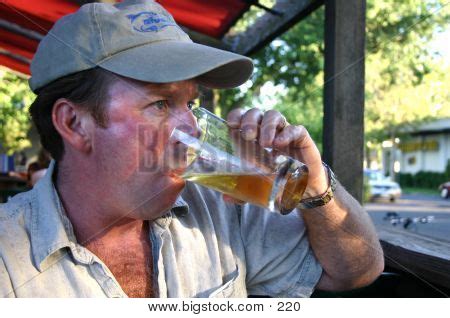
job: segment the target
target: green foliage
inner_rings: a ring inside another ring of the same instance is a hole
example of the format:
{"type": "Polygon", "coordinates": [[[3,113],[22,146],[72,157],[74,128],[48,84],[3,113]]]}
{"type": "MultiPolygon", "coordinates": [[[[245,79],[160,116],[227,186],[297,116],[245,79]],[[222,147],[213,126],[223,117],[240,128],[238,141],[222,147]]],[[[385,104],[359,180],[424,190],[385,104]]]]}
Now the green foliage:
{"type": "Polygon", "coordinates": [[[364,177],[363,182],[363,203],[365,203],[370,202],[371,198],[371,187],[370,187],[368,178],[364,177]]]}
{"type": "Polygon", "coordinates": [[[303,21],[297,24],[289,31],[254,55],[255,70],[249,82],[239,89],[225,90],[218,91],[218,104],[222,115],[226,115],[231,109],[238,107],[254,107],[267,108],[264,104],[263,93],[265,84],[270,83],[287,89],[283,92],[276,93],[271,97],[277,101],[273,108],[280,110],[286,117],[290,123],[304,125],[316,141],[321,141],[323,111],[322,106],[322,92],[320,87],[323,76],[323,34],[324,12],[323,7],[314,12],[303,21]]]}
{"type": "Polygon", "coordinates": [[[30,121],[28,113],[28,108],[34,98],[33,94],[29,89],[27,81],[11,73],[0,70],[0,151],[10,154],[21,150],[31,145],[27,137],[28,130],[30,129],[30,121]]]}
{"type": "Polygon", "coordinates": [[[402,193],[405,194],[411,194],[430,195],[436,195],[437,193],[437,189],[435,188],[425,188],[407,187],[402,187],[402,193]]]}
{"type": "Polygon", "coordinates": [[[450,89],[450,79],[447,75],[450,69],[445,70],[441,70],[436,65],[433,72],[423,76],[420,84],[415,85],[412,83],[401,83],[393,85],[380,92],[376,98],[368,98],[366,105],[366,138],[376,142],[380,142],[385,139],[394,136],[401,136],[401,132],[417,126],[422,123],[438,118],[450,117],[450,89]]]}
{"type": "Polygon", "coordinates": [[[430,40],[441,30],[449,25],[450,19],[449,7],[442,1],[430,0],[426,1],[410,0],[400,2],[396,1],[386,1],[380,2],[368,1],[367,22],[367,46],[368,54],[366,58],[366,140],[377,142],[398,135],[407,128],[413,128],[424,122],[438,118],[450,116],[449,92],[446,88],[450,83],[447,74],[450,69],[446,70],[433,59],[429,47],[430,40]],[[395,2],[395,11],[392,10],[395,2]]]}
{"type": "MultiPolygon", "coordinates": [[[[403,127],[413,126],[433,118],[450,116],[449,79],[447,75],[450,69],[443,69],[433,58],[428,45],[435,35],[450,25],[450,6],[443,0],[409,0],[399,1],[391,0],[383,1],[367,0],[366,36],[366,140],[376,143],[398,133],[403,127]]],[[[321,141],[322,129],[323,88],[324,12],[323,6],[253,56],[256,68],[251,80],[239,89],[219,91],[217,103],[222,115],[226,115],[233,107],[272,107],[283,112],[291,123],[304,125],[310,132],[316,142],[321,141]],[[275,92],[263,90],[268,83],[282,88],[275,92]],[[270,95],[275,102],[267,106],[265,95],[270,95]]],[[[257,13],[251,13],[247,22],[241,22],[240,31],[257,17],[257,13]]]]}
{"type": "MultiPolygon", "coordinates": [[[[233,34],[241,32],[246,30],[247,27],[253,24],[256,20],[258,18],[264,14],[266,12],[263,9],[255,6],[250,6],[250,9],[246,12],[242,18],[238,20],[236,24],[231,28],[230,33],[233,34]]],[[[268,8],[272,8],[275,4],[277,0],[259,0],[258,2],[268,8]]]]}
{"type": "Polygon", "coordinates": [[[443,184],[445,182],[449,181],[450,176],[445,173],[432,172],[426,171],[421,171],[415,174],[403,173],[399,173],[399,182],[402,187],[409,187],[422,188],[437,189],[439,185],[443,184]]]}
{"type": "Polygon", "coordinates": [[[399,182],[402,187],[411,187],[420,188],[437,189],[439,185],[444,183],[450,181],[450,160],[448,160],[445,171],[442,173],[426,171],[420,171],[416,174],[404,173],[399,174],[399,182]]]}
{"type": "Polygon", "coordinates": [[[440,30],[449,23],[449,13],[446,1],[432,0],[372,1],[368,0],[367,5],[367,52],[377,59],[388,60],[390,63],[382,68],[380,73],[384,76],[385,84],[390,85],[407,81],[418,85],[424,75],[430,72],[427,45],[435,33],[440,30]]]}

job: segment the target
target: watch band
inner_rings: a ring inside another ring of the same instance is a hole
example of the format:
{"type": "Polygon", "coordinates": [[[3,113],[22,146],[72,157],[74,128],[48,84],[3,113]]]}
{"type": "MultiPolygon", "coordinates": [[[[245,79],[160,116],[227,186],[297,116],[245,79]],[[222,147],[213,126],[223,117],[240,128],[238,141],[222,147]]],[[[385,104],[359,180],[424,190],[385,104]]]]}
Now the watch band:
{"type": "Polygon", "coordinates": [[[327,171],[328,177],[328,187],[326,191],[321,195],[309,198],[303,199],[300,202],[297,206],[297,208],[302,209],[310,209],[326,205],[328,203],[332,200],[334,196],[334,192],[336,188],[336,179],[334,174],[331,169],[327,164],[323,163],[324,166],[327,171]]]}

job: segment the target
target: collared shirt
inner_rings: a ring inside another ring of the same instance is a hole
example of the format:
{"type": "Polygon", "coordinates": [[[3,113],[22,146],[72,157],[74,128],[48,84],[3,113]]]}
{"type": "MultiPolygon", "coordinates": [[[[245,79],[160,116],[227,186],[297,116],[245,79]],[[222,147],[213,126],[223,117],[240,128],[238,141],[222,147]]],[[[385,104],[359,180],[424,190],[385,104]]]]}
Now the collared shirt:
{"type": "MultiPolygon", "coordinates": [[[[322,270],[310,247],[301,217],[294,213],[284,216],[250,205],[240,207],[224,202],[217,192],[189,183],[170,211],[151,223],[149,234],[152,247],[154,289],[159,297],[246,297],[250,295],[263,295],[275,297],[309,297],[321,276],[322,270]]],[[[54,165],[53,161],[45,177],[40,180],[31,191],[19,194],[0,206],[0,297],[127,297],[111,272],[99,258],[77,242],[71,223],[65,213],[52,180],[54,165]]]]}

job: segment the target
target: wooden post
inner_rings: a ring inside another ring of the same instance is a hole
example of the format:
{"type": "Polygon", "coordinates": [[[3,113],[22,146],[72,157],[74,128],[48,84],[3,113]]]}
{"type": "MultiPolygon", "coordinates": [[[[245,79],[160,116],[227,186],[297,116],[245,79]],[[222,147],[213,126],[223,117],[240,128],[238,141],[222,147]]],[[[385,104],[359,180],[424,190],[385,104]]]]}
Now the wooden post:
{"type": "Polygon", "coordinates": [[[364,128],[364,72],[365,26],[365,0],[325,0],[325,72],[324,107],[323,158],[334,170],[340,182],[358,201],[362,202],[363,176],[364,128]]]}
{"type": "Polygon", "coordinates": [[[279,14],[267,13],[259,18],[243,32],[238,34],[225,36],[222,42],[226,43],[231,49],[234,52],[245,55],[251,55],[270,43],[274,39],[279,36],[308,15],[322,5],[324,0],[277,0],[275,4],[271,9],[279,14]]]}

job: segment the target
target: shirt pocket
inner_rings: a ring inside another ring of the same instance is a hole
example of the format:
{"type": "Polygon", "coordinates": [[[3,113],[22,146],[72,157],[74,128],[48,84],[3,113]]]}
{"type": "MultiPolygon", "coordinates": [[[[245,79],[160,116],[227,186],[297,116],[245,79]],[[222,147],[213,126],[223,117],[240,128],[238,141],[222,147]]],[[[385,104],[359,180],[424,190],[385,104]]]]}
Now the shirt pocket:
{"type": "Polygon", "coordinates": [[[239,276],[240,274],[239,269],[236,265],[236,269],[229,280],[224,284],[211,292],[211,294],[207,297],[212,298],[219,298],[240,297],[245,297],[244,295],[240,295],[240,290],[245,290],[245,288],[239,288],[239,276]]]}

